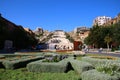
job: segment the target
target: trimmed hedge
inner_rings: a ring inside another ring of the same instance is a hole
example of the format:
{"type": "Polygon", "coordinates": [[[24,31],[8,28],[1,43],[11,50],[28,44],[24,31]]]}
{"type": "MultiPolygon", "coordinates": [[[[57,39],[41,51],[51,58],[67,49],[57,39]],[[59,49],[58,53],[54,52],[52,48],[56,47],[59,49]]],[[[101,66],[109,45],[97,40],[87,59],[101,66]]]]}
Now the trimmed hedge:
{"type": "Polygon", "coordinates": [[[5,56],[0,55],[0,59],[6,58],[5,57],[5,56]]]}
{"type": "Polygon", "coordinates": [[[92,65],[96,67],[97,65],[101,64],[105,64],[106,62],[111,63],[116,63],[114,62],[119,63],[120,63],[120,62],[119,58],[118,60],[112,60],[104,59],[100,59],[88,57],[82,57],[81,60],[84,61],[91,63],[92,65]]]}
{"type": "Polygon", "coordinates": [[[33,72],[52,72],[50,73],[59,72],[68,72],[71,68],[71,66],[69,62],[69,58],[67,59],[65,59],[61,61],[57,62],[42,62],[42,60],[37,61],[29,63],[28,65],[27,63],[27,67],[28,71],[33,72]]]}
{"type": "Polygon", "coordinates": [[[6,57],[2,55],[0,55],[0,68],[4,68],[4,67],[2,63],[4,58],[6,57]]]}
{"type": "Polygon", "coordinates": [[[0,60],[0,68],[4,68],[4,65],[2,64],[3,60],[0,60]]]}
{"type": "Polygon", "coordinates": [[[13,61],[7,60],[3,61],[2,63],[6,69],[15,69],[19,68],[26,67],[27,64],[33,61],[39,60],[45,58],[41,56],[37,56],[37,57],[32,58],[28,58],[24,59],[26,58],[22,59],[23,58],[16,60],[11,60],[13,61]]]}
{"type": "Polygon", "coordinates": [[[90,71],[83,72],[81,75],[82,80],[120,80],[120,78],[117,76],[116,75],[112,76],[109,75],[101,72],[99,72],[96,70],[88,70],[90,71]]]}
{"type": "Polygon", "coordinates": [[[90,63],[77,60],[71,60],[70,62],[73,68],[76,72],[80,74],[85,71],[87,71],[95,68],[90,64],[90,63]]]}

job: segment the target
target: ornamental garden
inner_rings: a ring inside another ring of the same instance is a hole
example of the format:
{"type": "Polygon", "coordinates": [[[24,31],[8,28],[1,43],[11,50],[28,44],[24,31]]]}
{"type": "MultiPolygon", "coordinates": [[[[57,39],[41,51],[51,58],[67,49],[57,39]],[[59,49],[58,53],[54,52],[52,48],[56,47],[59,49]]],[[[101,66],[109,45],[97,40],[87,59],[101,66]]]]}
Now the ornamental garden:
{"type": "Polygon", "coordinates": [[[100,55],[88,54],[83,55],[77,54],[67,53],[63,54],[59,53],[37,52],[39,53],[31,53],[33,54],[28,53],[24,53],[6,54],[0,55],[0,80],[38,80],[64,80],[62,79],[67,80],[120,80],[120,59],[117,57],[105,56],[98,54],[100,55]]]}

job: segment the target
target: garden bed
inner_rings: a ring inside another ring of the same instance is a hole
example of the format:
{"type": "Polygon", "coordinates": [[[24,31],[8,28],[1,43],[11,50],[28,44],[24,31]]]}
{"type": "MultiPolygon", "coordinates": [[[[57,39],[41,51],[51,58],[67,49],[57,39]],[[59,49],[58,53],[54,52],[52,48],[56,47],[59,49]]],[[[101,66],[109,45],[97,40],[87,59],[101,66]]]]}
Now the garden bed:
{"type": "Polygon", "coordinates": [[[16,60],[16,58],[2,61],[2,63],[6,69],[15,69],[19,68],[26,67],[27,64],[33,61],[39,60],[45,58],[42,56],[38,56],[34,57],[30,56],[29,56],[22,58],[17,58],[16,60]]]}
{"type": "Polygon", "coordinates": [[[97,66],[99,64],[103,64],[107,62],[109,62],[114,63],[112,62],[120,63],[120,59],[119,58],[115,58],[114,60],[114,58],[108,59],[107,58],[103,59],[104,58],[100,59],[99,57],[93,57],[93,59],[90,55],[89,57],[82,57],[81,60],[84,61],[91,63],[93,66],[97,66]]]}
{"type": "Polygon", "coordinates": [[[51,61],[45,61],[45,59],[43,60],[41,60],[29,63],[27,66],[28,71],[33,72],[53,72],[51,73],[56,72],[61,72],[59,73],[64,72],[70,71],[69,70],[71,66],[69,62],[68,63],[68,59],[64,59],[62,60],[59,58],[60,61],[57,61],[57,62],[53,60],[54,61],[49,60],[51,61]]]}
{"type": "Polygon", "coordinates": [[[96,71],[98,70],[92,69],[94,70],[90,70],[82,73],[81,75],[81,79],[84,80],[120,80],[119,76],[120,76],[119,72],[118,75],[111,76],[107,74],[100,72],[96,71]]]}
{"type": "Polygon", "coordinates": [[[91,56],[91,58],[104,59],[113,60],[117,60],[117,57],[107,56],[91,56]]]}
{"type": "Polygon", "coordinates": [[[87,62],[85,62],[78,60],[70,60],[70,62],[72,66],[75,71],[76,72],[80,74],[85,71],[87,71],[95,68],[92,66],[93,65],[87,62]]]}

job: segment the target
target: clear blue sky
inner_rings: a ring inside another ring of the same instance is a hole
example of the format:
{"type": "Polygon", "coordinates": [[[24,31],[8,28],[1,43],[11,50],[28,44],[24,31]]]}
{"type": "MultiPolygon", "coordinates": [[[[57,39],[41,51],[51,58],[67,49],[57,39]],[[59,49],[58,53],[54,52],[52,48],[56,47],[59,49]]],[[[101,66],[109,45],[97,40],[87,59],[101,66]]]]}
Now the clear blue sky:
{"type": "Polygon", "coordinates": [[[98,16],[108,16],[113,17],[117,16],[117,15],[120,11],[120,0],[0,0],[0,12],[4,18],[5,18],[13,22],[18,25],[22,25],[23,27],[27,27],[35,31],[36,27],[41,27],[46,30],[51,31],[53,31],[59,29],[67,31],[71,31],[75,28],[79,26],[84,26],[91,27],[93,22],[93,19],[98,16]]]}

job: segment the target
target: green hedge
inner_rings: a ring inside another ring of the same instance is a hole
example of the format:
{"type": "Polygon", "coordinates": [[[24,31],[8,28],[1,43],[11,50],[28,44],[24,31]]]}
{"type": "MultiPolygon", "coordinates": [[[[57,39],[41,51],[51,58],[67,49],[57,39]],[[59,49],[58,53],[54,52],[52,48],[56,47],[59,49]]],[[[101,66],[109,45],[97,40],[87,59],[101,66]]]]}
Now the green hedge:
{"type": "Polygon", "coordinates": [[[1,63],[4,61],[0,60],[0,68],[4,68],[4,65],[1,63]]]}
{"type": "Polygon", "coordinates": [[[23,58],[16,60],[6,60],[2,62],[2,63],[6,69],[15,69],[23,67],[26,67],[27,64],[33,61],[39,60],[45,58],[41,56],[36,56],[38,57],[28,58],[24,59],[26,58],[21,59],[23,58]]]}
{"type": "Polygon", "coordinates": [[[116,75],[112,76],[109,75],[101,72],[97,72],[99,71],[92,69],[94,70],[90,70],[82,73],[81,76],[82,80],[120,80],[120,78],[117,76],[116,75]]]}
{"type": "Polygon", "coordinates": [[[87,71],[95,68],[90,64],[90,63],[77,60],[71,60],[70,62],[73,68],[76,72],[80,74],[85,71],[87,71]]]}
{"type": "Polygon", "coordinates": [[[96,66],[100,64],[105,64],[106,62],[111,63],[117,62],[115,63],[120,63],[120,62],[119,58],[118,60],[112,60],[104,59],[100,59],[88,57],[82,57],[81,60],[84,61],[91,63],[93,66],[96,66]]]}
{"type": "Polygon", "coordinates": [[[5,58],[5,57],[6,56],[0,55],[0,59],[5,58]]]}
{"type": "Polygon", "coordinates": [[[0,68],[3,68],[4,67],[2,63],[4,61],[2,59],[6,58],[5,57],[5,56],[0,55],[0,68]]]}
{"type": "Polygon", "coordinates": [[[71,66],[69,62],[69,58],[67,59],[65,59],[61,61],[57,62],[42,62],[42,60],[37,61],[29,63],[28,65],[27,63],[27,67],[28,71],[33,72],[53,72],[51,73],[56,72],[66,72],[70,70],[71,68],[71,66]]]}

